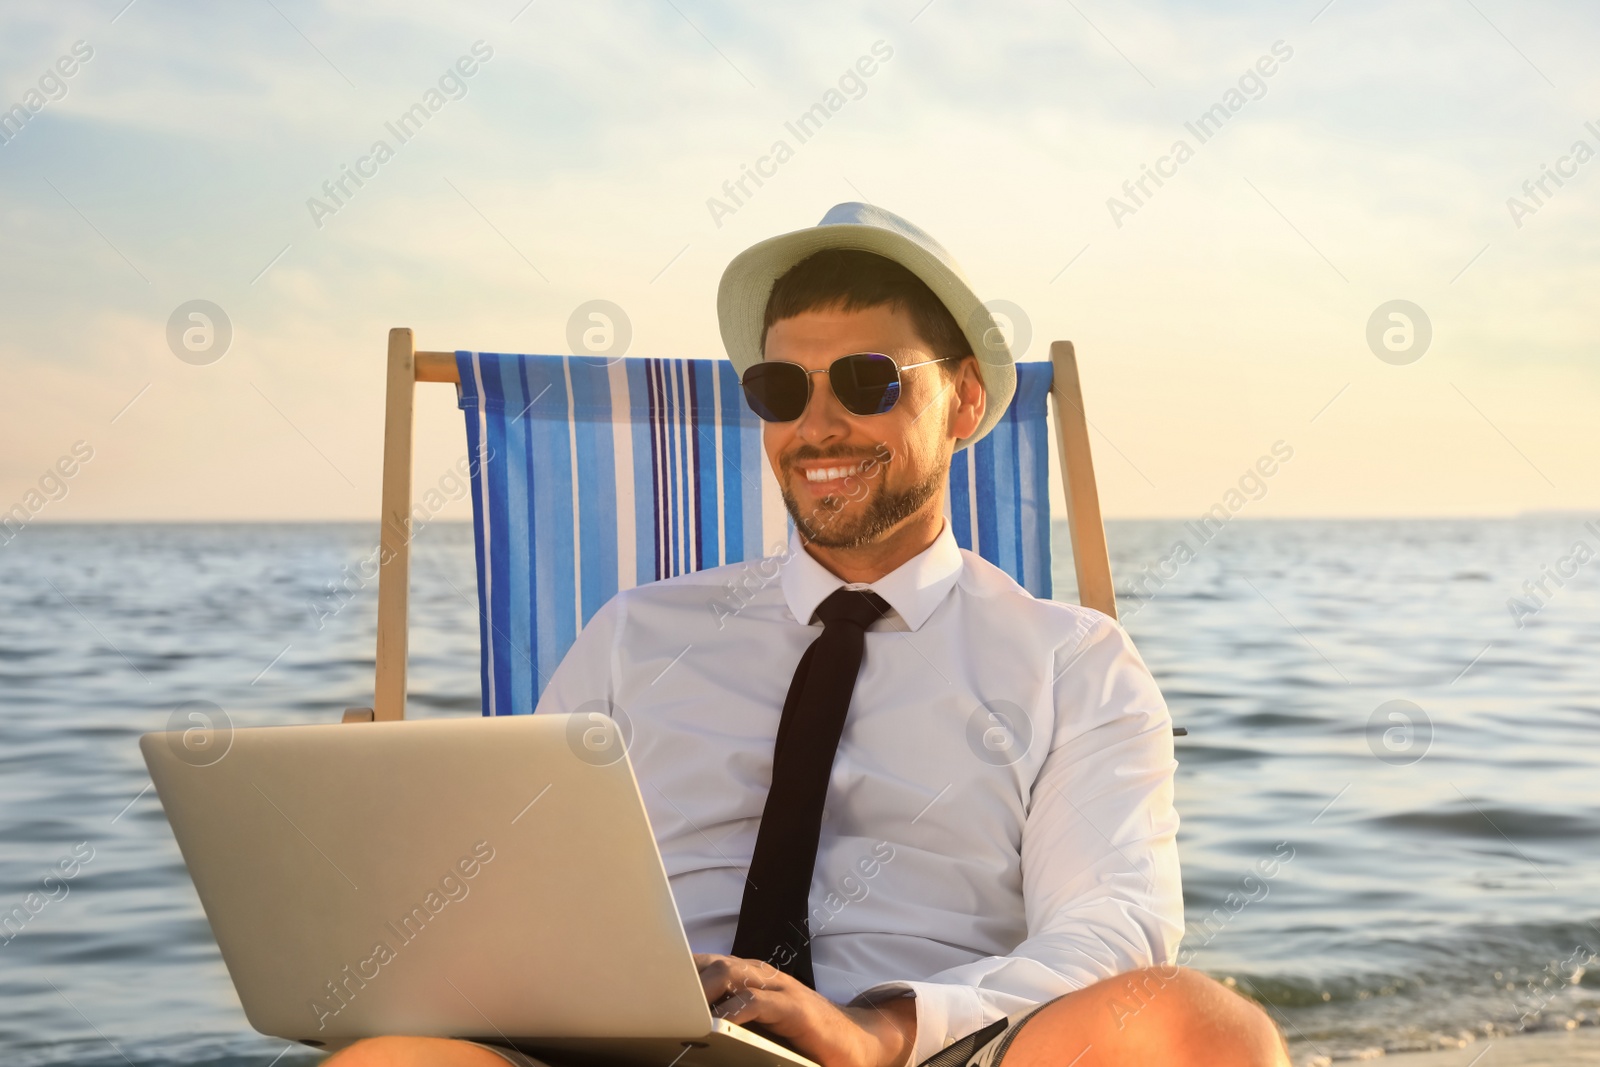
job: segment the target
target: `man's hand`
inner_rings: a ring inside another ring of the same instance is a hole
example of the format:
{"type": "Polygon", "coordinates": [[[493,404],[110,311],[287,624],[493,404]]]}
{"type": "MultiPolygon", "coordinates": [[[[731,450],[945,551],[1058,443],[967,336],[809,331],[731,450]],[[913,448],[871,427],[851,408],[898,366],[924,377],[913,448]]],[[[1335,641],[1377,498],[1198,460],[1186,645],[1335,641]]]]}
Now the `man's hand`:
{"type": "Polygon", "coordinates": [[[715,1016],[742,1025],[754,1023],[785,1039],[800,1053],[826,1067],[900,1067],[907,1060],[915,1040],[916,1020],[914,999],[906,996],[863,1007],[841,1007],[766,962],[714,954],[696,954],[694,958],[708,1000],[715,1016]]]}

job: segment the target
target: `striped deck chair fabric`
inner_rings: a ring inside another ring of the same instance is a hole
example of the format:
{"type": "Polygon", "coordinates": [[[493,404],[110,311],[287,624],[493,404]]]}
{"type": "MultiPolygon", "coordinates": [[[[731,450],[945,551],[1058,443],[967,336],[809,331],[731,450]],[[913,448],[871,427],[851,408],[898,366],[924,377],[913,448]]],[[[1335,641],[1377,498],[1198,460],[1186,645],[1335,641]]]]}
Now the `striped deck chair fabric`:
{"type": "MultiPolygon", "coordinates": [[[[567,357],[456,352],[469,452],[484,461],[474,464],[473,499],[485,715],[533,712],[544,685],[590,616],[621,589],[689,572],[781,553],[792,528],[761,446],[761,420],[745,404],[733,365],[726,360],[567,357]]],[[[954,454],[947,510],[957,542],[1000,567],[1038,598],[1051,596],[1046,402],[1053,370],[1048,362],[1019,364],[1016,395],[1005,418],[977,445],[954,454]]]]}

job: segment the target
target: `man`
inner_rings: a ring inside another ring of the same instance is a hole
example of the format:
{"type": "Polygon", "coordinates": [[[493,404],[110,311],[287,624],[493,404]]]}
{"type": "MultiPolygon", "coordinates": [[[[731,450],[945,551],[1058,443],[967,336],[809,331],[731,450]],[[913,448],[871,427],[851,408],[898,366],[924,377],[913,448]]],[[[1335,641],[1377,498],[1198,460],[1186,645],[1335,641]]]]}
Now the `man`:
{"type": "MultiPolygon", "coordinates": [[[[950,457],[993,428],[1012,396],[1016,373],[1004,339],[946,252],[904,219],[865,204],[840,204],[815,227],[759,243],[729,264],[718,297],[723,338],[763,428],[764,450],[796,528],[787,551],[770,560],[707,570],[621,592],[590,620],[542,695],[540,713],[603,708],[632,727],[630,754],[708,998],[718,1016],[759,1029],[826,1067],[1178,1065],[1288,1065],[1281,1037],[1261,1009],[1205,977],[1172,965],[1182,930],[1170,718],[1158,689],[1123,629],[1090,609],[1034,599],[998,568],[957,547],[944,515],[950,457]]],[[[329,1067],[498,1067],[533,1062],[513,1051],[426,1038],[376,1038],[338,1054],[329,1067]]]]}

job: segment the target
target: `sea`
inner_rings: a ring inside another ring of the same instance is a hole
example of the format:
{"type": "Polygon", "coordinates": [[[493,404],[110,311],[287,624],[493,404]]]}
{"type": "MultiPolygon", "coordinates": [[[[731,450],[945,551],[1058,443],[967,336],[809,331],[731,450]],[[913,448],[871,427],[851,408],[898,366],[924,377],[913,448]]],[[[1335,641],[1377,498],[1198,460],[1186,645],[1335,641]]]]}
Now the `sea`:
{"type": "MultiPolygon", "coordinates": [[[[1206,530],[1180,520],[1108,522],[1123,620],[1187,735],[1177,740],[1177,798],[1188,931],[1178,959],[1263,1002],[1289,1038],[1297,1066],[1600,1024],[1600,520],[1555,514],[1472,520],[1242,520],[1206,530]]],[[[361,577],[376,545],[376,524],[34,524],[0,543],[0,916],[22,906],[26,922],[0,923],[0,1060],[12,1067],[286,1067],[317,1062],[316,1052],[253,1032],[245,1019],[137,749],[137,738],[201,708],[219,708],[235,726],[337,721],[345,707],[371,704],[377,584],[361,577]]],[[[424,528],[414,545],[409,715],[440,718],[481,713],[471,526],[439,522],[424,528]]],[[[1054,533],[1056,597],[1075,599],[1066,530],[1054,533]]]]}

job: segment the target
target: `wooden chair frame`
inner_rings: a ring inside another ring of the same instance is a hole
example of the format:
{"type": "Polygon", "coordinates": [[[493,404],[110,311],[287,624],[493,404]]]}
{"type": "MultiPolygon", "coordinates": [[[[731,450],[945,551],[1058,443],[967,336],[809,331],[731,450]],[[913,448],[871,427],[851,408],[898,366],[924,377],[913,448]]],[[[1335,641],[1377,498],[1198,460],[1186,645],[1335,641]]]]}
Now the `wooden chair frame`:
{"type": "MultiPolygon", "coordinates": [[[[454,351],[417,351],[411,328],[394,328],[389,332],[383,458],[376,664],[373,708],[348,708],[344,722],[403,719],[406,690],[415,385],[420,382],[458,383],[460,379],[454,351]]],[[[1057,440],[1080,603],[1116,618],[1115,597],[1074,347],[1071,341],[1055,341],[1050,348],[1053,373],[1052,394],[1057,422],[1057,440]]]]}

